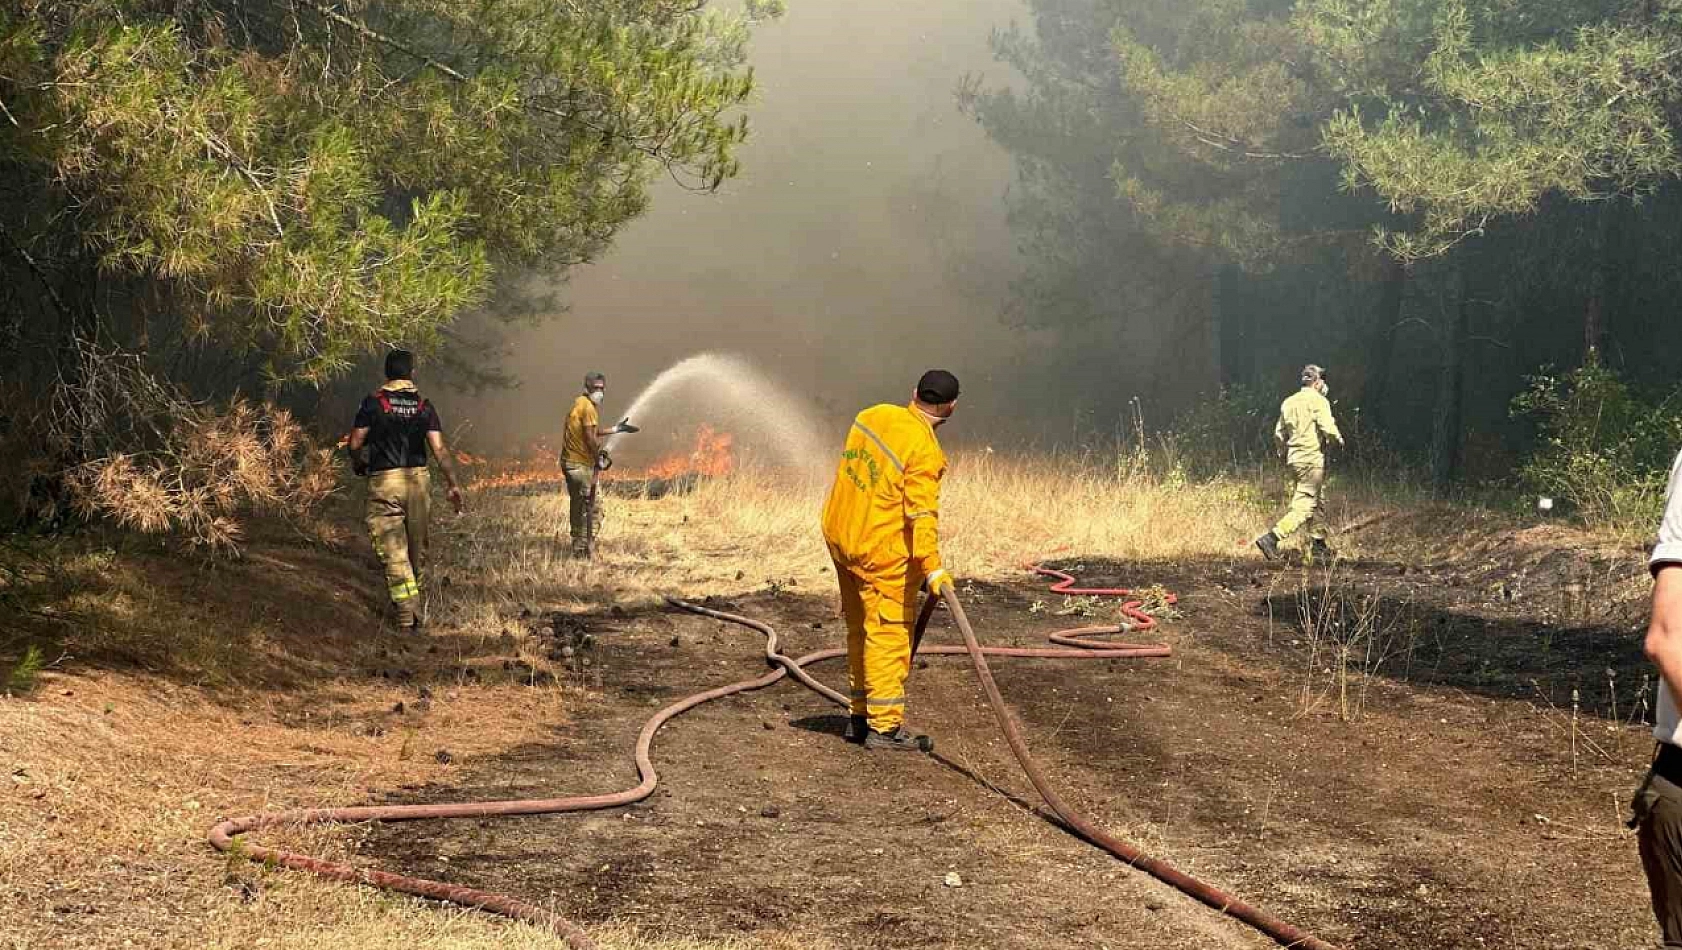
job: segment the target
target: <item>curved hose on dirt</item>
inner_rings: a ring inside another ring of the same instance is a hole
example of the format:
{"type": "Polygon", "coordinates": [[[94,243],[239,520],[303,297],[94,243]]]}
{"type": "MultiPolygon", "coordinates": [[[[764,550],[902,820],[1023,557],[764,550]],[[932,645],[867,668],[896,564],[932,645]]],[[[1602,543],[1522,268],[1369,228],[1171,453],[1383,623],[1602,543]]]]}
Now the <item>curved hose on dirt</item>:
{"type": "MultiPolygon", "coordinates": [[[[507,896],[458,885],[355,866],[255,844],[239,836],[264,828],[336,823],[556,814],[621,807],[646,799],[659,784],[651,756],[653,737],[669,720],[705,702],[770,686],[788,675],[846,709],[848,698],[814,679],[804,668],[813,663],[846,656],[845,649],[822,650],[794,659],[780,652],[777,632],[766,623],[668,597],[672,607],[756,630],[765,637],[765,659],[776,668],[759,677],[735,682],[687,696],[657,711],[640,729],[633,751],[640,782],[625,791],[590,796],[436,804],[293,809],[224,820],[211,829],[207,839],[219,851],[340,880],[456,904],[530,922],[562,937],[575,950],[600,950],[577,925],[551,910],[507,896]]],[[[1037,790],[1064,823],[1083,838],[1193,896],[1248,923],[1282,943],[1305,950],[1337,950],[1321,942],[1154,859],[1097,828],[1062,801],[1046,783],[1008,713],[985,658],[989,656],[1066,659],[1109,659],[1169,656],[1167,646],[1126,644],[1086,639],[1099,634],[1126,633],[1130,625],[1091,626],[1060,631],[1051,637],[1073,649],[984,647],[979,644],[952,590],[944,595],[965,639],[964,646],[944,645],[921,648],[920,641],[934,610],[934,598],[927,599],[916,626],[919,655],[970,655],[1009,744],[1037,790]]],[[[1064,578],[1061,593],[1129,595],[1125,590],[1073,590],[1071,576],[1034,567],[1035,572],[1064,578]]],[[[1146,630],[1156,622],[1132,603],[1127,610],[1136,627],[1146,630]]]]}
{"type": "MultiPolygon", "coordinates": [[[[1139,848],[1105,831],[1069,804],[1053,789],[1031,754],[999,690],[986,658],[990,651],[980,645],[954,589],[947,587],[942,596],[958,627],[997,723],[1024,773],[1051,811],[1076,835],[1218,911],[1238,919],[1285,946],[1302,950],[1338,950],[1334,946],[1162,861],[1144,854],[1139,848]]],[[[1130,596],[1132,591],[1124,589],[1073,589],[1074,577],[1036,566],[1035,573],[1065,578],[1051,590],[1072,594],[1130,596]]],[[[1140,615],[1140,602],[1132,602],[1132,610],[1140,615]]]]}

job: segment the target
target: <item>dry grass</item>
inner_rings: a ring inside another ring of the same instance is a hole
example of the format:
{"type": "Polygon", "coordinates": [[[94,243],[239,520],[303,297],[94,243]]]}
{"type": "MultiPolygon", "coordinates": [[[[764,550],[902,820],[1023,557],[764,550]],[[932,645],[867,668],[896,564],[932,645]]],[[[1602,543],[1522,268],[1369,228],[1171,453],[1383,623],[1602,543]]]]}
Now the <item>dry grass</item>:
{"type": "MultiPolygon", "coordinates": [[[[654,500],[609,498],[598,558],[586,563],[568,557],[568,504],[564,493],[480,497],[464,522],[444,532],[439,565],[452,585],[439,593],[454,622],[485,629],[521,606],[554,605],[583,611],[606,603],[645,604],[669,592],[688,597],[729,594],[771,585],[828,592],[830,565],[817,524],[828,481],[749,471],[703,482],[693,493],[654,500]]],[[[1148,560],[1249,556],[1249,541],[1269,519],[1270,503],[1252,484],[1230,481],[1194,484],[1181,479],[1144,479],[1082,457],[1024,459],[977,452],[956,455],[943,489],[942,544],[946,562],[959,576],[992,579],[1016,577],[1028,561],[1071,556],[1148,560]]]]}

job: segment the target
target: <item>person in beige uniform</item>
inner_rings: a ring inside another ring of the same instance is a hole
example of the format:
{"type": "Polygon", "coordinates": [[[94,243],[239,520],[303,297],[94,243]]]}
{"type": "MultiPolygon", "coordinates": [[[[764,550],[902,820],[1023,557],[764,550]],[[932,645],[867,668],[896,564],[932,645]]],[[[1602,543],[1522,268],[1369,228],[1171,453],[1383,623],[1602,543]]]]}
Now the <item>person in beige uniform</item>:
{"type": "Polygon", "coordinates": [[[1682,948],[1682,746],[1682,719],[1676,698],[1682,691],[1682,494],[1678,490],[1682,475],[1682,453],[1673,462],[1665,510],[1648,564],[1654,579],[1650,622],[1643,649],[1660,673],[1654,732],[1657,748],[1653,764],[1634,796],[1630,826],[1634,828],[1653,910],[1661,931],[1665,948],[1682,948]]]}
{"type": "Polygon", "coordinates": [[[1340,447],[1345,443],[1332,415],[1324,369],[1311,363],[1300,373],[1301,389],[1282,403],[1274,434],[1276,442],[1295,478],[1295,487],[1288,511],[1269,532],[1256,539],[1256,546],[1268,560],[1279,558],[1279,543],[1306,525],[1311,539],[1310,558],[1330,557],[1332,553],[1325,540],[1323,525],[1318,517],[1325,474],[1324,443],[1329,441],[1340,447]]]}

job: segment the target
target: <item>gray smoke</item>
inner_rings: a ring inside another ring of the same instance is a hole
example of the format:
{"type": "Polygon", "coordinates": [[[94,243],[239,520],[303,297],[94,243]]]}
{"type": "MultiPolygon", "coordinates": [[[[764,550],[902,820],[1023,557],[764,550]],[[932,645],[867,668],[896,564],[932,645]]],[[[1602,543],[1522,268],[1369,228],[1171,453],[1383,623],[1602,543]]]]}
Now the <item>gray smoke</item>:
{"type": "Polygon", "coordinates": [[[571,310],[553,321],[516,333],[509,368],[523,381],[519,391],[448,397],[457,418],[472,419],[474,441],[482,446],[555,434],[585,371],[601,370],[610,377],[603,417],[616,417],[660,370],[688,356],[711,350],[741,354],[805,400],[828,431],[865,404],[906,399],[918,373],[935,365],[951,369],[965,382],[964,420],[947,431],[974,436],[1021,422],[1016,384],[1045,351],[1044,340],[1002,326],[999,315],[1016,261],[1003,203],[1013,175],[1011,159],[956,107],[955,91],[965,74],[981,74],[991,85],[1010,79],[988,50],[989,32],[1024,13],[1017,0],[863,0],[839,5],[797,0],[782,19],[759,28],[751,50],[760,90],[750,112],[752,137],[741,153],[744,173],[713,196],[688,193],[667,182],[656,188],[650,212],[629,227],[601,261],[577,270],[562,295],[571,310]]]}

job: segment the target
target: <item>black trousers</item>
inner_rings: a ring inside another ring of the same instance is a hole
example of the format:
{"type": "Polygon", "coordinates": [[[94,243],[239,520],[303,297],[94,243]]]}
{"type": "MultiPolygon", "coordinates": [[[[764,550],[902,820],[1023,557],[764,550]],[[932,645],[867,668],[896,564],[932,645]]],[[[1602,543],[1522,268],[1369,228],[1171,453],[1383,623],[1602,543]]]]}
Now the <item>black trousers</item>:
{"type": "Polygon", "coordinates": [[[1640,854],[1649,887],[1652,906],[1663,936],[1663,946],[1669,950],[1682,950],[1682,783],[1682,748],[1662,743],[1659,755],[1637,791],[1632,803],[1633,819],[1640,854]]]}

